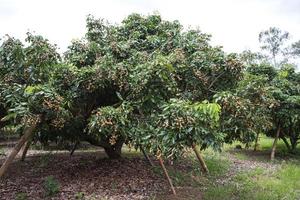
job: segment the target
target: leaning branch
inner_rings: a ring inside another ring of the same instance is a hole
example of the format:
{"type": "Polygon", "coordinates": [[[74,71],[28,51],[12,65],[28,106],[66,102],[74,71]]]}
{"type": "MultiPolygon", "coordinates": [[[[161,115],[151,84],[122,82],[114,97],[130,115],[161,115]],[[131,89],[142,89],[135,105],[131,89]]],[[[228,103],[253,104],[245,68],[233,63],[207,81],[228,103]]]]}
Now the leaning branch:
{"type": "Polygon", "coordinates": [[[0,169],[0,178],[2,177],[14,159],[15,157],[18,153],[26,141],[32,136],[37,125],[37,121],[30,126],[31,127],[26,127],[23,135],[15,146],[12,151],[3,164],[0,169]]]}

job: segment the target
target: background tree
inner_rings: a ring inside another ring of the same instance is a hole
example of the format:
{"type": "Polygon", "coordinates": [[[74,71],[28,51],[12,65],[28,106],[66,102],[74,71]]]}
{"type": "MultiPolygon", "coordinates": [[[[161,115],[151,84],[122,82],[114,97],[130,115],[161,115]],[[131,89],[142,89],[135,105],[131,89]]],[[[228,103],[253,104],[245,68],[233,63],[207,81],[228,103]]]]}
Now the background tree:
{"type": "Polygon", "coordinates": [[[259,42],[262,43],[261,49],[264,50],[266,50],[269,54],[276,69],[277,68],[280,66],[280,62],[277,60],[279,56],[284,55],[284,48],[286,45],[286,41],[288,41],[290,36],[288,32],[287,32],[275,27],[271,27],[267,30],[263,31],[259,33],[259,42]]]}

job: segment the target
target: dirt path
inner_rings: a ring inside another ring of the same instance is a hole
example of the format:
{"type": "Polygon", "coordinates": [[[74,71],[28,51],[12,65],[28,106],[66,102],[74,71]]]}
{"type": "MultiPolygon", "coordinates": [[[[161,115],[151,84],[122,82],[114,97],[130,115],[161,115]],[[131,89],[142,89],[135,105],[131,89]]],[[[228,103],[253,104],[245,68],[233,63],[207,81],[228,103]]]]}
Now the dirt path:
{"type": "Polygon", "coordinates": [[[253,150],[231,150],[233,151],[229,151],[226,155],[228,159],[231,163],[230,169],[225,175],[218,179],[217,178],[217,183],[223,185],[224,185],[231,181],[235,176],[236,175],[241,172],[246,172],[257,169],[261,168],[264,169],[268,169],[268,171],[273,171],[277,170],[280,165],[271,162],[265,161],[268,160],[268,153],[267,155],[252,151],[253,150]],[[243,155],[247,155],[247,159],[242,159],[238,158],[239,154],[243,155]],[[264,157],[264,159],[258,160],[259,157],[264,157]]]}

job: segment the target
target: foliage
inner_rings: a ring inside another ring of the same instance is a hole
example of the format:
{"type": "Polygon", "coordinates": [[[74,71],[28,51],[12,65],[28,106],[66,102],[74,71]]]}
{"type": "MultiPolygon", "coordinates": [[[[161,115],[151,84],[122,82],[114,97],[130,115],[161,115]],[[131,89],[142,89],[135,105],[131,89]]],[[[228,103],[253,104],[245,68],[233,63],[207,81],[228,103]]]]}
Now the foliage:
{"type": "MultiPolygon", "coordinates": [[[[219,47],[213,47],[209,45],[209,35],[202,33],[198,30],[190,30],[183,32],[182,27],[177,21],[171,22],[163,21],[159,15],[151,15],[146,17],[136,14],[132,14],[125,19],[121,25],[110,25],[102,19],[96,19],[92,16],[88,16],[86,37],[79,41],[74,41],[65,55],[66,61],[78,67],[78,70],[67,67],[58,68],[58,74],[53,82],[60,84],[58,80],[61,73],[66,73],[70,77],[68,86],[72,88],[72,92],[61,90],[66,94],[73,94],[69,99],[74,98],[71,108],[74,116],[83,115],[83,124],[87,122],[86,128],[80,128],[87,131],[86,135],[95,139],[99,145],[106,146],[103,141],[111,141],[107,138],[125,138],[125,143],[132,143],[137,147],[142,145],[156,152],[157,148],[163,137],[157,137],[159,117],[162,117],[163,107],[169,104],[172,98],[184,99],[192,102],[200,102],[206,99],[210,100],[216,92],[235,87],[241,78],[243,65],[239,62],[235,54],[226,55],[219,47]],[[144,142],[147,137],[155,138],[154,142],[148,145],[144,142]],[[130,106],[124,110],[124,102],[128,102],[130,106]],[[102,123],[109,121],[113,124],[102,123]],[[152,113],[156,113],[157,117],[152,113]]],[[[218,146],[221,142],[221,137],[216,141],[205,142],[206,145],[218,146]]],[[[195,110],[186,112],[186,116],[191,115],[195,110]]],[[[168,135],[177,130],[167,130],[168,135]]],[[[211,140],[216,139],[212,136],[211,140]]],[[[178,104],[179,107],[184,105],[178,104]]]]}
{"type": "Polygon", "coordinates": [[[299,121],[300,105],[300,93],[299,89],[300,85],[299,73],[296,73],[294,69],[289,66],[285,66],[287,67],[281,69],[278,73],[277,78],[276,76],[272,82],[274,86],[273,96],[276,102],[276,103],[272,111],[273,123],[274,129],[269,131],[267,134],[274,135],[276,130],[280,127],[281,131],[280,136],[284,141],[290,151],[294,151],[296,147],[299,142],[300,137],[300,125],[299,121]],[[286,140],[287,137],[290,141],[290,145],[286,140]]]}
{"type": "Polygon", "coordinates": [[[289,50],[285,49],[289,34],[277,28],[272,28],[259,34],[259,39],[262,44],[262,49],[270,51],[271,57],[258,52],[245,51],[241,55],[227,54],[219,47],[210,46],[210,35],[203,33],[199,30],[184,29],[178,21],[163,21],[159,15],[144,16],[137,14],[131,14],[118,25],[111,24],[102,19],[97,19],[89,15],[86,22],[87,32],[83,38],[72,42],[62,61],[56,51],[56,46],[51,44],[41,36],[28,34],[26,39],[27,45],[23,45],[20,41],[8,36],[1,46],[1,83],[1,118],[10,123],[22,122],[28,116],[41,115],[43,120],[38,128],[36,139],[45,141],[72,142],[86,140],[94,144],[114,151],[117,143],[120,147],[124,142],[133,145],[137,148],[143,147],[154,153],[160,152],[168,156],[177,156],[194,142],[204,149],[210,146],[219,149],[223,142],[232,142],[236,140],[248,143],[254,140],[255,136],[264,131],[272,137],[280,124],[282,130],[280,136],[291,150],[296,147],[299,139],[299,118],[298,114],[299,100],[299,75],[288,62],[288,55],[291,49],[296,49],[296,42],[289,50]],[[273,62],[280,54],[286,56],[284,62],[273,62]],[[210,113],[211,105],[216,112],[210,113]],[[177,128],[176,123],[183,124],[177,128]],[[163,126],[168,122],[169,126],[163,126]]]}
{"type": "Polygon", "coordinates": [[[161,143],[158,148],[167,155],[175,155],[181,154],[180,149],[186,147],[191,147],[193,144],[200,145],[203,150],[209,146],[210,146],[216,149],[219,149],[222,143],[222,134],[216,131],[218,126],[220,109],[220,105],[206,102],[200,103],[193,103],[186,101],[182,101],[174,99],[171,99],[170,103],[164,104],[162,107],[162,113],[158,115],[158,118],[156,122],[157,136],[156,136],[161,143]]]}
{"type": "Polygon", "coordinates": [[[270,58],[259,53],[254,53],[248,50],[243,52],[240,56],[241,60],[245,63],[246,67],[243,78],[232,91],[220,92],[215,95],[215,101],[220,104],[222,108],[221,121],[221,130],[226,134],[225,141],[230,142],[237,140],[247,144],[253,141],[261,133],[265,133],[269,136],[275,137],[277,130],[281,130],[279,136],[285,143],[290,152],[295,151],[299,138],[299,126],[298,122],[299,106],[299,74],[295,70],[295,66],[288,63],[288,59],[280,63],[276,63],[275,57],[280,54],[284,54],[283,46],[288,38],[288,33],[284,33],[279,29],[275,28],[272,28],[259,34],[259,40],[264,43],[263,50],[268,49],[274,56],[270,58]]]}
{"type": "Polygon", "coordinates": [[[170,101],[162,105],[160,113],[153,113],[149,120],[141,119],[134,123],[131,132],[130,130],[132,141],[133,143],[147,148],[151,152],[157,154],[161,153],[169,157],[176,157],[182,154],[186,148],[190,147],[194,144],[200,145],[204,149],[210,146],[214,147],[215,149],[219,149],[223,140],[222,134],[217,132],[220,108],[218,104],[208,103],[209,102],[197,103],[193,103],[189,101],[184,101],[176,99],[171,99],[170,101]],[[140,137],[132,137],[136,135],[140,137]]]}
{"type": "Polygon", "coordinates": [[[300,54],[300,40],[296,42],[294,42],[291,46],[291,54],[294,56],[298,56],[299,58],[300,54]]]}
{"type": "Polygon", "coordinates": [[[109,137],[109,143],[112,145],[116,144],[116,140],[117,141],[119,137],[126,138],[128,137],[129,124],[128,115],[130,111],[125,105],[116,108],[109,106],[104,107],[100,108],[90,117],[88,126],[89,134],[93,135],[99,140],[105,140],[109,137]]]}

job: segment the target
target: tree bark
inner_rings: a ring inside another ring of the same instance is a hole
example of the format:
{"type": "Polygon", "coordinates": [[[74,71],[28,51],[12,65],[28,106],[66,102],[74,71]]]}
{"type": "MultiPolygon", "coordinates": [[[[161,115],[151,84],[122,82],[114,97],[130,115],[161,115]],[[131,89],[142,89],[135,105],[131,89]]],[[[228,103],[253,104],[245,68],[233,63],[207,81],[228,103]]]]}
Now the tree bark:
{"type": "Polygon", "coordinates": [[[270,157],[271,161],[273,161],[275,156],[276,147],[278,139],[280,134],[280,129],[281,131],[280,125],[277,129],[277,131],[273,144],[271,152],[271,156],[270,157]]]}
{"type": "Polygon", "coordinates": [[[176,192],[171,179],[170,178],[166,168],[161,157],[162,156],[158,156],[158,159],[161,166],[166,177],[171,188],[173,194],[176,195],[176,192]]]}
{"type": "Polygon", "coordinates": [[[15,146],[12,151],[3,164],[0,169],[0,178],[2,177],[15,157],[17,155],[21,148],[24,144],[31,136],[34,132],[35,129],[37,125],[36,121],[34,124],[29,127],[26,127],[23,135],[15,146]]]}
{"type": "Polygon", "coordinates": [[[198,150],[197,149],[195,144],[192,144],[192,147],[198,159],[198,161],[199,161],[203,172],[208,173],[209,173],[209,171],[205,162],[202,156],[198,150]]]}
{"type": "Polygon", "coordinates": [[[21,156],[21,161],[25,161],[25,160],[27,153],[28,150],[31,144],[32,140],[30,139],[27,141],[26,141],[23,147],[22,158],[21,156]]]}
{"type": "Polygon", "coordinates": [[[259,134],[260,133],[257,133],[254,146],[254,151],[257,151],[258,144],[259,134]]]}

